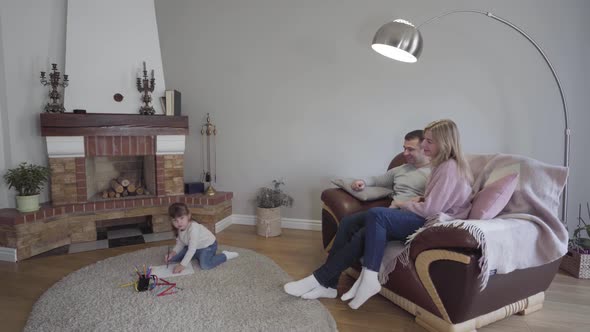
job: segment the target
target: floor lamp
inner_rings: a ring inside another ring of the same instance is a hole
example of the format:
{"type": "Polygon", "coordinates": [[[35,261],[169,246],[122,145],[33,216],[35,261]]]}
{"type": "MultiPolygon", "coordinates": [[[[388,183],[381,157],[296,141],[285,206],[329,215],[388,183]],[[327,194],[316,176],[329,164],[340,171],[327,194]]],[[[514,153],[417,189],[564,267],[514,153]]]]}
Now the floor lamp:
{"type": "MultiPolygon", "coordinates": [[[[568,114],[566,101],[560,81],[554,68],[541,48],[534,40],[521,29],[512,23],[489,12],[473,10],[460,10],[448,12],[430,19],[426,21],[417,27],[405,20],[397,20],[384,24],[376,33],[373,40],[372,45],[373,50],[389,58],[403,62],[412,63],[417,62],[422,50],[423,41],[419,28],[427,24],[449,15],[457,13],[473,13],[483,15],[505,24],[521,34],[533,45],[542,56],[550,69],[553,76],[558,87],[561,98],[564,113],[565,125],[565,132],[564,166],[569,168],[570,142],[570,129],[568,123],[568,114]]],[[[568,188],[567,181],[563,191],[562,212],[562,221],[567,229],[567,218],[568,188]]]]}

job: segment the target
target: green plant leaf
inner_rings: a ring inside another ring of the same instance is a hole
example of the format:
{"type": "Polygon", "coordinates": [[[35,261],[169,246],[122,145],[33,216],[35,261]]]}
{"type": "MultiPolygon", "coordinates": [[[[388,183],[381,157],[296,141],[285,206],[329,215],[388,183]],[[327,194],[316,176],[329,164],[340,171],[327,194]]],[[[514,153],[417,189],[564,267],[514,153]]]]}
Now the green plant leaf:
{"type": "Polygon", "coordinates": [[[576,244],[585,249],[590,249],[590,239],[584,238],[579,238],[577,239],[576,240],[576,244]]]}
{"type": "Polygon", "coordinates": [[[27,196],[39,194],[45,183],[48,181],[50,174],[49,168],[40,165],[28,164],[25,162],[21,162],[18,167],[8,170],[4,177],[5,182],[9,187],[9,189],[14,188],[20,196],[27,196]]]}

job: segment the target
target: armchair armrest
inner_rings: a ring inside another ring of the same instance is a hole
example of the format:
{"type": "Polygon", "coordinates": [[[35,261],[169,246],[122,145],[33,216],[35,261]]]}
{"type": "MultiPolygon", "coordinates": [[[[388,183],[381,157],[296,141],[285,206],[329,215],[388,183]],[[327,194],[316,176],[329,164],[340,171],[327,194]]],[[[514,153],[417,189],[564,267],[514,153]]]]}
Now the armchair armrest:
{"type": "Polygon", "coordinates": [[[388,207],[391,203],[391,198],[385,198],[377,200],[364,202],[357,199],[340,188],[331,188],[325,190],[322,192],[321,199],[326,207],[334,214],[338,221],[344,217],[354,213],[366,210],[373,207],[388,207]]]}
{"type": "Polygon", "coordinates": [[[415,237],[411,244],[410,255],[410,259],[414,261],[419,254],[424,251],[434,249],[446,249],[464,252],[475,252],[480,253],[477,242],[473,236],[467,231],[463,229],[448,227],[432,227],[423,231],[415,237]]]}

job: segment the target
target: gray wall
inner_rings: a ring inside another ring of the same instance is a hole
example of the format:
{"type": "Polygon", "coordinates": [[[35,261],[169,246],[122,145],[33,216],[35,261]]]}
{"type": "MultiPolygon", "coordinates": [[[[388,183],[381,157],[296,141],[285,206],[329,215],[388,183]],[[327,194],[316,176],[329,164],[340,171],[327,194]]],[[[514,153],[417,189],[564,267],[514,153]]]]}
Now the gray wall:
{"type": "MultiPolygon", "coordinates": [[[[0,153],[0,174],[4,174],[7,168],[15,167],[21,162],[25,161],[44,165],[48,164],[44,139],[40,136],[39,116],[47,99],[48,88],[41,86],[39,79],[39,71],[48,71],[51,63],[57,63],[60,69],[64,69],[66,13],[66,0],[37,1],[33,0],[20,0],[18,1],[0,1],[0,37],[2,53],[0,67],[0,113],[2,144],[3,153],[0,153]]],[[[7,191],[3,179],[0,185],[0,203],[2,207],[13,207],[15,191],[7,191]]],[[[47,200],[47,190],[43,191],[41,201],[47,200]]]]}
{"type": "MultiPolygon", "coordinates": [[[[532,46],[508,28],[485,17],[465,14],[447,17],[422,29],[426,45],[419,64],[408,65],[391,61],[373,52],[368,45],[375,31],[390,18],[405,18],[417,24],[448,10],[478,8],[491,11],[519,25],[541,44],[560,75],[570,107],[570,119],[573,132],[571,177],[570,224],[574,223],[578,203],[590,200],[587,189],[590,185],[584,169],[590,162],[584,143],[590,141],[590,114],[586,108],[589,103],[590,49],[585,35],[590,28],[585,18],[590,11],[590,4],[586,1],[463,1],[349,1],[225,0],[221,1],[157,0],[156,9],[167,87],[182,91],[183,112],[190,117],[191,134],[187,142],[186,181],[197,180],[202,170],[199,128],[209,111],[218,127],[218,188],[235,192],[234,214],[254,214],[253,194],[258,187],[269,184],[273,178],[286,177],[287,191],[295,197],[295,206],[283,210],[286,217],[305,219],[320,219],[320,194],[333,176],[363,176],[382,172],[393,154],[399,151],[404,133],[437,118],[452,117],[461,127],[465,147],[468,152],[503,152],[524,154],[550,163],[561,164],[563,119],[557,90],[549,71],[532,46]]],[[[22,161],[46,162],[43,140],[39,135],[38,116],[48,91],[38,83],[38,73],[54,62],[64,67],[66,1],[2,1],[0,16],[1,63],[5,72],[0,79],[0,116],[4,152],[0,154],[0,173],[22,161]]],[[[3,181],[0,187],[0,204],[13,206],[14,192],[7,193],[3,181]]]]}
{"type": "MultiPolygon", "coordinates": [[[[8,133],[6,103],[6,84],[4,66],[3,36],[2,17],[0,14],[0,131],[3,133],[0,136],[0,172],[5,173],[7,163],[9,163],[10,154],[8,152],[9,144],[8,137],[4,138],[4,133],[8,133]]],[[[3,181],[0,187],[0,206],[8,206],[8,194],[3,181]]]]}
{"type": "Polygon", "coordinates": [[[70,1],[67,10],[66,57],[66,73],[70,75],[72,81],[66,92],[64,105],[67,111],[79,108],[85,109],[91,113],[119,113],[138,114],[140,108],[143,104],[136,86],[136,77],[143,77],[142,64],[145,60],[148,77],[154,70],[155,86],[152,105],[156,114],[164,114],[159,97],[164,95],[165,89],[161,55],[153,0],[76,0],[70,1]],[[125,97],[121,102],[115,102],[113,98],[114,93],[120,93],[125,97]]]}
{"type": "Polygon", "coordinates": [[[590,199],[587,190],[590,184],[584,170],[590,161],[583,144],[589,141],[588,86],[590,52],[585,34],[590,28],[585,16],[590,13],[588,1],[395,1],[227,0],[221,1],[157,0],[156,9],[167,87],[182,91],[183,112],[190,116],[191,133],[188,144],[186,180],[197,180],[202,169],[199,127],[209,111],[218,127],[218,187],[235,192],[234,213],[254,215],[252,196],[256,189],[278,177],[286,177],[287,191],[295,197],[295,205],[283,213],[289,218],[320,219],[320,194],[333,176],[362,176],[383,172],[393,154],[399,151],[404,133],[439,118],[450,117],[459,123],[466,151],[476,153],[500,151],[527,155],[543,161],[558,164],[562,162],[563,118],[558,91],[549,70],[532,45],[511,29],[484,16],[457,14],[423,27],[425,47],[419,64],[408,65],[389,60],[373,52],[369,46],[375,31],[391,18],[405,18],[418,24],[431,17],[453,9],[482,8],[515,22],[541,44],[560,74],[571,111],[571,126],[573,130],[570,213],[577,212],[574,206],[590,199]]]}

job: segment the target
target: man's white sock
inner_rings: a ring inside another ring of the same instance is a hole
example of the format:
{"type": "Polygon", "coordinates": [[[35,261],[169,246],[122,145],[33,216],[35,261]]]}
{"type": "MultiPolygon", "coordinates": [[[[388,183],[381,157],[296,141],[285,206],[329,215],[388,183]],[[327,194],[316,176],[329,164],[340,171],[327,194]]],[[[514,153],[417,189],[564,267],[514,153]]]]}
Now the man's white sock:
{"type": "Polygon", "coordinates": [[[350,290],[341,296],[341,300],[343,301],[347,301],[355,297],[357,291],[362,279],[365,269],[363,268],[358,278],[353,285],[350,290]]]}
{"type": "Polygon", "coordinates": [[[363,277],[360,284],[358,288],[355,296],[349,305],[352,309],[357,309],[363,304],[371,297],[378,293],[381,289],[381,285],[378,279],[378,272],[367,269],[363,267],[364,271],[363,277]]]}
{"type": "Polygon", "coordinates": [[[327,288],[320,285],[320,286],[317,287],[306,293],[301,296],[304,299],[310,299],[325,298],[336,298],[337,296],[337,290],[333,288],[327,288]]]}
{"type": "Polygon", "coordinates": [[[226,256],[227,260],[229,260],[237,257],[240,255],[237,252],[225,251],[225,250],[221,252],[226,256]]]}
{"type": "Polygon", "coordinates": [[[295,296],[301,296],[306,293],[319,286],[321,286],[313,274],[312,275],[297,281],[290,282],[284,285],[284,291],[289,294],[295,296]]]}

